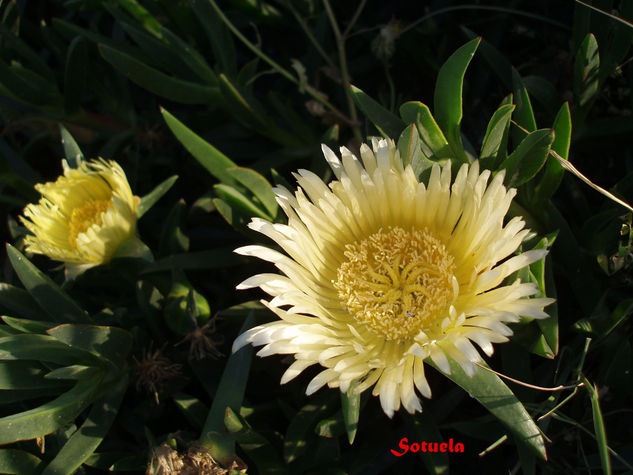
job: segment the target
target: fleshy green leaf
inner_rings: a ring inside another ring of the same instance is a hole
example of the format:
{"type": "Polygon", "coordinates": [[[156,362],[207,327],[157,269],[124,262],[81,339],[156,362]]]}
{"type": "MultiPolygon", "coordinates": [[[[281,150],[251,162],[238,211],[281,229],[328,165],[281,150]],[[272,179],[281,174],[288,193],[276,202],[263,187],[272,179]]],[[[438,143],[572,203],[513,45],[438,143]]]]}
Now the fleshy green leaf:
{"type": "Polygon", "coordinates": [[[462,117],[462,99],[463,81],[466,70],[482,38],[477,38],[470,41],[461,47],[450,56],[440,69],[437,77],[434,98],[434,114],[440,127],[453,150],[454,158],[464,162],[468,162],[462,143],[460,131],[460,125],[462,117]]]}
{"type": "MultiPolygon", "coordinates": [[[[249,373],[252,357],[252,347],[248,344],[232,354],[229,358],[224,369],[212,406],[207,416],[200,438],[200,443],[209,449],[211,455],[226,466],[234,460],[235,454],[233,437],[224,433],[224,420],[227,407],[239,412],[243,400],[249,373]]],[[[252,327],[254,318],[251,312],[240,329],[240,334],[252,327]]]]}
{"type": "Polygon", "coordinates": [[[0,283],[0,306],[4,309],[8,310],[14,315],[25,318],[37,318],[43,311],[41,307],[36,302],[29,293],[22,289],[5,283],[0,283]]]}
{"type": "Polygon", "coordinates": [[[131,334],[122,328],[106,326],[79,325],[63,324],[46,331],[50,336],[64,343],[70,347],[86,351],[100,358],[107,360],[117,368],[122,367],[132,344],[132,338],[131,334]]]}
{"type": "Polygon", "coordinates": [[[260,174],[251,169],[242,167],[241,167],[227,169],[227,171],[232,177],[243,185],[255,195],[255,196],[264,206],[268,212],[270,218],[274,219],[277,213],[278,207],[272,188],[269,182],[260,174]]]}
{"type": "MultiPolygon", "coordinates": [[[[551,197],[558,188],[563,178],[564,170],[558,161],[552,156],[548,156],[543,175],[535,189],[534,201],[539,204],[544,202],[551,197]]],[[[553,128],[555,132],[555,140],[550,148],[562,158],[567,160],[571,141],[572,131],[571,115],[568,103],[564,103],[557,115],[554,121],[553,128]]]]}
{"type": "Polygon", "coordinates": [[[22,319],[5,316],[0,317],[6,324],[12,328],[19,330],[25,333],[39,333],[43,334],[49,329],[56,325],[55,323],[39,321],[35,320],[27,319],[22,319]]]}
{"type": "Polygon", "coordinates": [[[131,80],[140,86],[157,95],[178,102],[188,104],[212,104],[219,100],[219,88],[204,85],[172,77],[147,65],[138,59],[122,51],[103,44],[99,44],[99,50],[103,58],[124,74],[131,80]]]}
{"type": "Polygon", "coordinates": [[[42,475],[60,475],[64,474],[71,475],[90,457],[100,444],[113,423],[128,385],[128,378],[125,374],[112,387],[104,388],[103,395],[94,402],[86,419],[79,429],[74,433],[42,473],[42,475]]]}
{"type": "Polygon", "coordinates": [[[599,81],[600,59],[597,41],[594,35],[589,33],[585,38],[577,52],[574,67],[574,91],[576,95],[579,106],[582,107],[589,105],[595,100],[599,87],[599,81]]]}
{"type": "Polygon", "coordinates": [[[414,123],[422,141],[431,154],[425,153],[429,158],[436,161],[444,159],[453,158],[453,150],[427,106],[420,102],[407,102],[400,107],[400,114],[407,123],[414,123]]]}
{"type": "Polygon", "coordinates": [[[79,147],[77,143],[66,127],[59,123],[59,131],[62,137],[62,144],[64,147],[64,154],[70,168],[77,168],[84,159],[84,155],[79,147]]]}
{"type": "Polygon", "coordinates": [[[434,164],[425,155],[428,151],[428,156],[433,156],[432,152],[429,150],[423,153],[421,148],[426,146],[421,141],[417,128],[415,124],[411,124],[405,128],[400,137],[397,144],[397,148],[405,166],[410,164],[416,176],[419,177],[422,172],[434,164]]]}
{"type": "Polygon", "coordinates": [[[508,132],[510,127],[510,122],[515,106],[514,104],[506,104],[499,107],[495,112],[489,122],[483,141],[480,155],[480,159],[484,167],[495,169],[499,162],[497,159],[502,148],[507,147],[508,132]]]}
{"type": "MultiPolygon", "coordinates": [[[[87,76],[89,64],[89,60],[86,42],[83,37],[77,36],[73,40],[68,48],[66,55],[66,61],[64,73],[64,104],[66,112],[73,113],[79,111],[83,97],[84,88],[87,82],[87,76]]],[[[65,146],[67,160],[72,158],[65,146]]],[[[76,169],[76,164],[70,166],[76,169]]]]}
{"type": "Polygon", "coordinates": [[[136,214],[137,218],[141,217],[171,188],[178,178],[178,175],[173,175],[155,187],[152,191],[141,198],[139,203],[137,207],[136,214]]]}
{"type": "MultiPolygon", "coordinates": [[[[516,439],[518,443],[526,445],[534,453],[542,459],[546,459],[546,451],[543,438],[538,428],[528,413],[512,392],[498,376],[482,368],[476,367],[475,373],[472,377],[468,376],[457,362],[447,356],[452,374],[445,375],[478,401],[492,414],[499,419],[516,439]]],[[[437,368],[433,362],[429,360],[429,364],[437,368]]]]}
{"type": "Polygon", "coordinates": [[[206,251],[191,252],[171,255],[162,259],[160,259],[144,268],[142,274],[168,270],[183,269],[207,269],[222,268],[237,265],[243,262],[242,258],[232,252],[235,247],[225,247],[206,251]]]}
{"type": "Polygon", "coordinates": [[[594,428],[602,468],[604,474],[609,475],[612,473],[611,468],[611,464],[604,423],[602,412],[600,406],[598,388],[588,381],[583,375],[581,378],[585,388],[589,394],[591,403],[594,428]]]}
{"type": "Polygon", "coordinates": [[[14,247],[7,243],[7,252],[10,260],[16,273],[27,290],[30,294],[50,317],[54,321],[61,321],[84,322],[89,321],[89,318],[81,308],[48,277],[44,274],[14,247]]]}
{"type": "Polygon", "coordinates": [[[347,435],[349,443],[352,444],[354,441],[358,426],[360,408],[361,398],[361,394],[354,389],[359,385],[358,380],[354,380],[346,393],[341,393],[341,399],[342,411],[347,435]]]}
{"type": "Polygon", "coordinates": [[[204,167],[221,182],[228,185],[236,184],[235,180],[226,169],[238,167],[235,163],[214,147],[200,137],[172,115],[166,110],[161,108],[161,112],[165,121],[176,137],[181,143],[194,157],[204,167]]]}
{"type": "Polygon", "coordinates": [[[202,425],[208,412],[208,408],[198,398],[181,393],[172,396],[174,402],[190,424],[198,429],[202,429],[202,425]]]}
{"type": "Polygon", "coordinates": [[[537,127],[531,103],[528,92],[518,72],[513,67],[512,74],[514,93],[514,97],[516,108],[513,117],[514,121],[518,125],[512,129],[512,137],[513,145],[516,147],[521,143],[528,133],[535,131],[537,127]]]}
{"type": "Polygon", "coordinates": [[[63,365],[71,365],[80,362],[89,363],[99,365],[101,364],[100,360],[89,353],[78,349],[72,348],[61,342],[47,335],[31,334],[19,334],[0,338],[0,360],[16,360],[23,359],[50,362],[63,365]]]}
{"type": "Polygon", "coordinates": [[[551,129],[541,129],[530,133],[525,138],[506,160],[501,164],[500,169],[506,169],[506,183],[510,186],[518,186],[528,181],[537,174],[547,159],[550,149],[555,137],[555,132],[551,129]]]}
{"type": "Polygon", "coordinates": [[[0,419],[0,444],[12,443],[16,441],[32,439],[49,434],[63,427],[76,418],[89,403],[94,392],[98,389],[99,377],[94,377],[79,382],[71,389],[57,398],[36,408],[8,416],[0,419]]]}
{"type": "Polygon", "coordinates": [[[232,207],[236,208],[246,215],[259,217],[265,219],[270,219],[267,213],[263,210],[250,199],[239,191],[233,187],[221,184],[213,185],[217,195],[224,201],[232,207]]]}
{"type": "Polygon", "coordinates": [[[398,137],[406,126],[404,122],[361,90],[353,85],[349,85],[349,89],[356,104],[376,127],[383,136],[393,138],[398,137]]]}
{"type": "Polygon", "coordinates": [[[38,457],[22,450],[12,449],[0,449],[0,473],[6,474],[19,475],[39,473],[44,464],[38,457]]]}
{"type": "Polygon", "coordinates": [[[258,473],[275,474],[287,473],[282,461],[278,456],[275,449],[269,441],[259,433],[255,432],[245,420],[237,414],[229,407],[227,407],[224,421],[227,428],[234,437],[242,449],[254,463],[257,468],[258,473]]]}
{"type": "Polygon", "coordinates": [[[45,388],[64,387],[68,383],[44,379],[47,370],[41,364],[31,361],[12,361],[0,361],[0,390],[15,390],[45,388]]]}

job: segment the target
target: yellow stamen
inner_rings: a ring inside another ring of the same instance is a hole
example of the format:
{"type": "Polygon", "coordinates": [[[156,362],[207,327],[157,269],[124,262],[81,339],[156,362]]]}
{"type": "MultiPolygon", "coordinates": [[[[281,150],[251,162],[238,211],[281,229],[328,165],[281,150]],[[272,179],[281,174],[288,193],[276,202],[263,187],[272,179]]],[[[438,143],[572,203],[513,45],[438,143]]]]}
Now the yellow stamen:
{"type": "Polygon", "coordinates": [[[111,203],[111,200],[92,200],[80,207],[73,209],[70,217],[69,230],[69,242],[72,248],[77,248],[76,240],[78,235],[84,232],[94,224],[102,225],[102,215],[107,210],[111,203]]]}
{"type": "Polygon", "coordinates": [[[448,308],[455,297],[453,289],[454,259],[448,253],[443,243],[426,229],[408,231],[399,227],[390,227],[385,231],[381,230],[360,241],[347,245],[344,254],[347,260],[339,266],[334,284],[342,303],[356,320],[387,340],[402,340],[413,337],[422,331],[429,335],[435,333],[448,312],[448,308]]]}

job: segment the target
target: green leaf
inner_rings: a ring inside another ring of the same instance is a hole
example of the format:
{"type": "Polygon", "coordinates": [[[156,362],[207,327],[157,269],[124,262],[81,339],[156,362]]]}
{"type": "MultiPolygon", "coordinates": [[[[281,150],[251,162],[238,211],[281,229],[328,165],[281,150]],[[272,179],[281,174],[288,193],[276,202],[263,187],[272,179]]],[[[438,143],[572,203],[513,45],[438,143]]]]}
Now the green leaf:
{"type": "Polygon", "coordinates": [[[77,168],[84,159],[84,156],[79,146],[70,133],[63,124],[60,123],[59,126],[63,148],[64,148],[65,157],[68,164],[71,168],[77,168]]]}
{"type": "Polygon", "coordinates": [[[500,166],[500,169],[506,169],[506,183],[510,186],[518,186],[528,181],[537,174],[547,159],[550,149],[555,137],[555,132],[551,129],[541,129],[530,133],[500,166]]]}
{"type": "Polygon", "coordinates": [[[12,50],[20,56],[21,62],[25,64],[39,75],[54,83],[56,79],[55,72],[47,65],[46,61],[24,41],[17,35],[13,33],[5,26],[7,24],[0,24],[0,31],[4,43],[3,46],[3,51],[12,50]]]}
{"type": "MultiPolygon", "coordinates": [[[[436,424],[428,412],[425,411],[413,418],[407,418],[409,430],[414,434],[416,441],[429,441],[442,443],[444,440],[436,424]]],[[[435,475],[449,474],[449,459],[448,454],[440,452],[432,453],[427,453],[419,452],[419,456],[421,457],[424,464],[430,474],[435,475]]]]}
{"type": "Polygon", "coordinates": [[[40,363],[29,361],[0,361],[0,390],[15,390],[45,388],[66,387],[67,383],[58,381],[48,380],[43,377],[47,371],[40,363]]]}
{"type": "Polygon", "coordinates": [[[42,309],[31,296],[29,293],[22,289],[5,283],[0,283],[0,306],[16,316],[26,318],[33,318],[37,317],[42,313],[42,309]]]}
{"type": "Polygon", "coordinates": [[[461,47],[447,59],[438,72],[434,97],[434,114],[441,129],[444,133],[453,151],[454,158],[466,163],[468,160],[462,144],[460,125],[462,117],[462,99],[463,81],[466,70],[482,38],[477,38],[470,41],[461,47]]]}
{"type": "MultiPolygon", "coordinates": [[[[478,52],[488,64],[491,70],[495,72],[505,89],[512,89],[512,65],[500,51],[490,43],[484,39],[482,39],[479,47],[478,52]]],[[[469,39],[475,39],[479,36],[475,32],[461,25],[460,28],[466,35],[469,39]]]]}
{"type": "MultiPolygon", "coordinates": [[[[79,111],[85,86],[88,78],[89,60],[87,47],[85,39],[80,36],[76,36],[73,40],[67,50],[64,77],[64,104],[66,112],[71,114],[79,111]]],[[[66,148],[66,155],[69,159],[71,156],[66,148]]]]}
{"type": "Polygon", "coordinates": [[[22,332],[27,333],[39,333],[43,334],[49,329],[57,324],[50,322],[46,322],[28,319],[22,319],[5,316],[1,316],[0,318],[9,326],[22,332]]]}
{"type": "MultiPolygon", "coordinates": [[[[552,156],[548,156],[543,175],[536,187],[534,199],[535,203],[541,204],[551,197],[558,188],[563,178],[564,170],[558,161],[552,156]]],[[[553,128],[555,135],[555,139],[551,147],[551,149],[564,159],[568,158],[569,151],[572,133],[572,125],[569,105],[566,101],[559,111],[554,121],[553,128]]]]}
{"type": "Polygon", "coordinates": [[[278,208],[274,193],[268,180],[260,174],[249,168],[241,167],[227,169],[227,172],[237,181],[243,185],[254,194],[259,201],[266,209],[271,220],[275,218],[277,214],[278,208]]]}
{"type": "Polygon", "coordinates": [[[132,344],[132,337],[130,333],[122,328],[106,326],[80,325],[63,324],[46,331],[49,335],[72,348],[83,350],[108,361],[116,368],[121,368],[124,364],[132,344]]]}
{"type": "Polygon", "coordinates": [[[454,157],[452,149],[439,126],[436,122],[428,107],[424,103],[412,101],[404,104],[400,107],[400,114],[407,123],[414,123],[422,141],[431,154],[424,150],[428,158],[436,161],[444,159],[449,159],[454,157]]]}
{"type": "Polygon", "coordinates": [[[230,408],[227,408],[224,421],[227,428],[234,437],[242,449],[254,463],[257,468],[258,473],[275,474],[283,474],[287,472],[282,461],[277,454],[276,450],[268,440],[260,434],[254,431],[247,422],[230,408]]]}
{"type": "Polygon", "coordinates": [[[216,197],[213,201],[215,208],[230,225],[237,229],[245,229],[250,221],[250,214],[245,213],[238,209],[232,206],[224,200],[216,197]]]}
{"type": "Polygon", "coordinates": [[[142,25],[144,29],[150,32],[160,39],[161,36],[160,31],[162,27],[160,23],[145,7],[141,5],[135,0],[117,0],[117,4],[126,10],[142,25]]]}
{"type": "Polygon", "coordinates": [[[480,154],[480,159],[484,167],[494,170],[499,164],[498,158],[499,156],[499,151],[506,148],[511,118],[516,106],[513,104],[506,104],[499,107],[495,112],[489,122],[483,141],[480,154]]]}
{"type": "Polygon", "coordinates": [[[137,207],[136,214],[137,218],[141,217],[165,194],[166,194],[176,181],[179,177],[177,175],[173,175],[156,186],[152,191],[141,198],[139,203],[137,207]]]}
{"type": "Polygon", "coordinates": [[[27,290],[30,294],[47,314],[51,317],[52,321],[62,321],[85,322],[90,319],[81,308],[48,277],[39,270],[24,256],[19,251],[9,244],[7,244],[7,252],[12,265],[16,273],[27,290]]]}
{"type": "Polygon", "coordinates": [[[406,125],[405,123],[394,114],[385,108],[361,90],[353,85],[349,85],[349,89],[356,104],[384,137],[393,138],[399,137],[406,125]]]}
{"type": "Polygon", "coordinates": [[[597,41],[594,35],[590,33],[585,37],[576,55],[574,66],[574,92],[576,96],[578,105],[581,107],[590,106],[595,99],[599,89],[599,81],[600,59],[597,41]]]}
{"type": "Polygon", "coordinates": [[[19,334],[0,338],[0,360],[14,360],[23,359],[50,362],[63,365],[71,365],[78,362],[84,362],[99,365],[101,364],[100,360],[89,353],[81,350],[68,347],[67,345],[47,335],[31,334],[19,334]]]}
{"type": "MultiPolygon", "coordinates": [[[[200,438],[200,443],[208,448],[213,457],[218,460],[226,466],[234,460],[235,453],[233,437],[224,433],[224,418],[228,407],[238,412],[243,400],[249,373],[252,357],[252,348],[249,344],[231,354],[225,367],[211,408],[207,416],[200,438]]],[[[251,312],[240,329],[240,334],[251,328],[254,318],[251,312]]]]}
{"type": "Polygon", "coordinates": [[[202,425],[208,413],[208,408],[197,398],[179,392],[178,394],[174,395],[172,399],[177,406],[191,425],[198,429],[202,429],[202,425]]]}
{"type": "Polygon", "coordinates": [[[269,220],[270,219],[266,212],[264,211],[249,198],[233,187],[221,184],[214,185],[214,190],[219,197],[230,206],[237,209],[248,216],[254,216],[269,220]]]}
{"type": "Polygon", "coordinates": [[[78,380],[85,379],[90,376],[96,375],[101,369],[91,366],[82,365],[76,364],[54,369],[46,374],[45,378],[49,380],[78,380]]]}
{"type": "Polygon", "coordinates": [[[7,474],[23,475],[26,474],[34,474],[39,473],[44,464],[38,457],[22,450],[12,449],[0,449],[0,473],[7,474]]]}
{"type": "Polygon", "coordinates": [[[359,384],[357,380],[354,379],[346,393],[341,393],[341,403],[343,416],[347,435],[349,443],[353,445],[358,426],[360,408],[361,396],[360,392],[356,392],[355,389],[359,384]]]}
{"type": "Polygon", "coordinates": [[[36,408],[8,416],[0,419],[0,444],[6,444],[21,440],[33,439],[53,432],[65,426],[79,415],[83,409],[90,404],[92,396],[98,388],[100,378],[94,377],[79,382],[71,389],[55,399],[36,408]]]}
{"type": "Polygon", "coordinates": [[[284,456],[286,463],[291,463],[301,457],[309,447],[308,438],[310,434],[313,434],[313,430],[319,420],[330,414],[336,406],[338,398],[331,391],[312,399],[312,402],[302,407],[291,421],[288,427],[284,440],[284,456]]]}
{"type": "Polygon", "coordinates": [[[191,252],[176,254],[160,259],[144,268],[141,274],[148,274],[148,273],[179,269],[210,269],[223,268],[237,265],[244,262],[243,258],[233,253],[234,246],[224,247],[206,251],[191,252]]]}
{"type": "Polygon", "coordinates": [[[94,402],[86,419],[79,429],[74,433],[42,473],[42,475],[71,475],[92,455],[108,432],[117,414],[122,400],[128,385],[128,377],[126,373],[112,387],[104,388],[102,396],[94,402]]]}
{"type": "Polygon", "coordinates": [[[586,377],[580,376],[585,388],[589,394],[591,403],[594,428],[602,469],[604,474],[609,475],[612,473],[611,468],[611,464],[603,417],[600,406],[598,388],[588,381],[586,377]]]}
{"type": "Polygon", "coordinates": [[[228,104],[228,110],[239,120],[246,126],[274,141],[284,146],[294,148],[301,147],[305,145],[301,137],[296,136],[276,125],[275,121],[267,114],[265,109],[247,89],[230,80],[226,75],[222,74],[219,77],[220,90],[228,104]]]}
{"type": "Polygon", "coordinates": [[[230,32],[207,0],[192,0],[192,5],[198,19],[202,25],[213,50],[213,57],[217,59],[220,72],[222,72],[233,78],[237,71],[235,46],[230,32]]]}
{"type": "Polygon", "coordinates": [[[103,44],[99,44],[99,50],[103,58],[119,70],[131,80],[140,86],[157,95],[178,102],[188,104],[212,104],[219,100],[219,88],[199,84],[169,76],[147,65],[136,58],[122,51],[103,44]]]}
{"type": "Polygon", "coordinates": [[[518,72],[513,67],[512,74],[514,93],[514,99],[516,104],[516,108],[513,116],[514,122],[518,125],[512,131],[512,140],[515,147],[525,138],[527,134],[536,130],[537,126],[528,92],[518,72]]]}
{"type": "MultiPolygon", "coordinates": [[[[433,162],[428,159],[422,151],[423,144],[420,139],[418,131],[415,124],[410,124],[403,131],[397,143],[397,148],[405,166],[411,164],[414,174],[419,177],[424,170],[432,166],[433,162]]],[[[432,152],[428,149],[428,156],[432,156],[432,152]]]]}
{"type": "Polygon", "coordinates": [[[200,137],[172,115],[166,110],[161,107],[161,112],[165,121],[173,133],[180,142],[196,159],[205,168],[215,177],[223,183],[229,185],[236,184],[235,180],[226,169],[238,167],[235,163],[214,147],[200,137]]]}
{"type": "MultiPolygon", "coordinates": [[[[516,439],[518,443],[526,445],[534,453],[542,459],[546,459],[546,451],[543,438],[538,428],[524,407],[501,379],[496,374],[476,366],[475,373],[472,377],[468,376],[457,362],[447,355],[450,366],[451,373],[445,376],[454,382],[484,406],[487,410],[501,421],[516,439]]],[[[430,365],[438,369],[431,360],[427,360],[430,365]]]]}

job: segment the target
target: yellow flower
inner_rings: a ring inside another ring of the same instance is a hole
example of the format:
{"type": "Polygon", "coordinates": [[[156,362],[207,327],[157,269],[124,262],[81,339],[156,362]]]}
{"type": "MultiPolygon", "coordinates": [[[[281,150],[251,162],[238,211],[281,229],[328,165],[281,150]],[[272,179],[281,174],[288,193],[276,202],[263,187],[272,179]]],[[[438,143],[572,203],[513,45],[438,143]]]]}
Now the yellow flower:
{"type": "Polygon", "coordinates": [[[138,199],[132,193],[124,172],[117,163],[101,159],[82,163],[76,168],[70,168],[66,161],[62,161],[64,174],[55,181],[35,185],[36,190],[43,194],[38,204],[30,204],[25,208],[22,223],[33,233],[25,238],[26,249],[30,252],[46,255],[55,260],[64,262],[72,275],[87,268],[109,262],[121,245],[134,238],[136,227],[136,210],[138,199]]]}
{"type": "Polygon", "coordinates": [[[301,169],[296,177],[300,186],[294,195],[284,188],[276,189],[277,198],[288,218],[287,226],[255,218],[249,227],[268,236],[288,254],[260,246],[245,246],[235,252],[272,262],[285,275],[259,274],[239,284],[238,289],[259,287],[274,298],[264,304],[281,319],[249,330],[235,340],[234,351],[246,344],[265,345],[257,355],[294,354],[295,360],[282,377],[282,385],[315,363],[325,368],[306,387],[309,395],[326,384],[347,392],[353,380],[358,380],[357,392],[372,388],[389,418],[402,406],[410,413],[422,410],[415,388],[428,399],[432,393],[425,376],[424,361],[429,357],[444,373],[451,373],[447,356],[456,361],[471,376],[480,357],[473,341],[489,356],[493,351],[492,343],[506,342],[512,333],[506,323],[519,321],[519,317],[547,318],[542,308],[554,301],[548,298],[525,298],[538,293],[536,285],[518,280],[503,286],[501,282],[516,271],[544,257],[546,250],[533,250],[511,257],[528,233],[520,216],[502,223],[516,190],[503,187],[503,170],[488,183],[490,171],[479,172],[478,162],[462,166],[451,186],[451,164],[433,166],[428,185],[418,182],[411,166],[404,167],[392,141],[373,141],[373,152],[366,144],[361,147],[362,162],[343,147],[341,160],[324,145],[323,151],[337,178],[328,186],[313,173],[301,169]]]}

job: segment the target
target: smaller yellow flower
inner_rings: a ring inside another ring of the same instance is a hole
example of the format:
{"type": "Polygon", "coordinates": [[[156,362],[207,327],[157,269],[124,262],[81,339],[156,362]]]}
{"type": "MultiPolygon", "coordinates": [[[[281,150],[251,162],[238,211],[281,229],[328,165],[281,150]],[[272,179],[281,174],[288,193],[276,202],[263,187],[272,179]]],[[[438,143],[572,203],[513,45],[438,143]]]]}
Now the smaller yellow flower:
{"type": "Polygon", "coordinates": [[[109,262],[122,245],[135,237],[138,198],[133,195],[124,172],[116,162],[101,159],[82,163],[76,168],[70,168],[65,160],[61,161],[65,173],[55,181],[35,185],[36,190],[43,195],[38,204],[28,204],[20,221],[34,234],[26,236],[25,241],[27,251],[46,255],[52,259],[65,262],[69,274],[74,275],[90,267],[109,262]]]}

